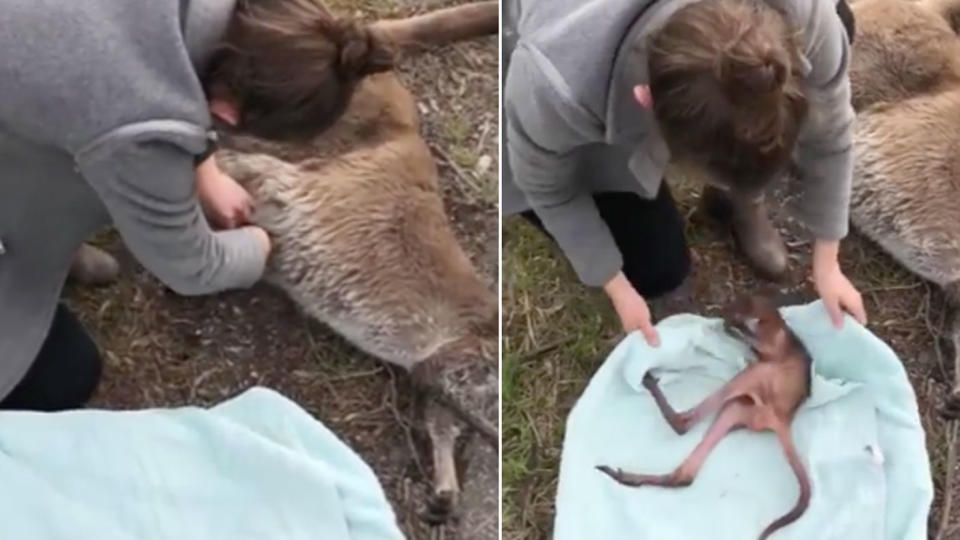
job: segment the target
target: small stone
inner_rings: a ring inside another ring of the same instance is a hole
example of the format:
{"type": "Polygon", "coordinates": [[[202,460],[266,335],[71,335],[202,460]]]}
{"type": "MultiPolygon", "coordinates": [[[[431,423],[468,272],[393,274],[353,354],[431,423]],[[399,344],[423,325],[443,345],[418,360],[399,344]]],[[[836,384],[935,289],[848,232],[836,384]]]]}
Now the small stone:
{"type": "Polygon", "coordinates": [[[477,174],[481,176],[487,173],[492,165],[493,160],[491,156],[487,155],[482,155],[477,161],[476,170],[477,174]]]}

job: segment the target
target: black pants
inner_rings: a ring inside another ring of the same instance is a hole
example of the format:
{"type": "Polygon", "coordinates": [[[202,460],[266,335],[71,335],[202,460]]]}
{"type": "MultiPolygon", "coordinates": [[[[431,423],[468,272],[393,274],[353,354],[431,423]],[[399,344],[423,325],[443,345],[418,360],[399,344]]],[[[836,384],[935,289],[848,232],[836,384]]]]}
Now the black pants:
{"type": "Polygon", "coordinates": [[[57,308],[49,333],[36,359],[24,377],[7,397],[0,401],[0,409],[24,410],[52,412],[83,407],[92,396],[99,382],[102,371],[102,362],[100,354],[92,339],[73,314],[62,303],[57,308]]]}
{"type": "MultiPolygon", "coordinates": [[[[634,193],[601,193],[593,196],[600,214],[606,223],[623,257],[622,272],[640,294],[648,298],[656,298],[678,287],[690,273],[691,261],[684,233],[684,220],[679,214],[667,183],[662,181],[660,191],[655,199],[647,200],[634,193]]],[[[542,223],[533,211],[526,211],[521,216],[546,233],[542,223]]]]}

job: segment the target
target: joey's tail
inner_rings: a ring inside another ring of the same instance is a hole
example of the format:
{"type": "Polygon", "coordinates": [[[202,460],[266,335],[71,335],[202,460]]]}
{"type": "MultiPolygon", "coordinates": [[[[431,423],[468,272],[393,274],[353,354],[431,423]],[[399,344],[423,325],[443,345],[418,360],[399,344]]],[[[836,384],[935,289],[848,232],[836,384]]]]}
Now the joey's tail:
{"type": "Polygon", "coordinates": [[[499,30],[499,4],[496,0],[469,3],[441,9],[402,19],[390,19],[378,21],[372,24],[370,28],[373,33],[403,50],[416,50],[441,46],[459,41],[496,34],[499,30]]]}
{"type": "Polygon", "coordinates": [[[960,0],[922,0],[921,5],[924,7],[933,11],[945,19],[955,32],[960,32],[960,0]]]}
{"type": "Polygon", "coordinates": [[[765,540],[777,530],[797,520],[806,510],[809,503],[811,492],[810,482],[806,472],[793,444],[789,425],[784,425],[776,430],[777,435],[789,463],[798,480],[800,491],[798,501],[792,509],[769,525],[760,535],[759,540],[765,540]]]}

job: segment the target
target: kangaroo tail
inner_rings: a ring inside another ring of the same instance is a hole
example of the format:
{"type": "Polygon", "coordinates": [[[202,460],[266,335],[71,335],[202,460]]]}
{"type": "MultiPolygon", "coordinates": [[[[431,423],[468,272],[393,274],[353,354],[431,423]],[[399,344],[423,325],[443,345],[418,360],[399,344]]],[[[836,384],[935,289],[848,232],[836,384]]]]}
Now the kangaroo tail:
{"type": "Polygon", "coordinates": [[[797,520],[806,510],[809,503],[811,492],[810,482],[802,463],[794,447],[788,423],[776,430],[777,435],[789,463],[799,482],[800,494],[797,502],[792,509],[769,525],[760,536],[758,540],[765,540],[777,530],[797,520]]]}
{"type": "Polygon", "coordinates": [[[497,34],[499,30],[499,2],[494,0],[469,3],[437,10],[407,18],[382,20],[372,23],[370,28],[373,33],[403,50],[417,50],[441,46],[459,41],[497,34]]]}

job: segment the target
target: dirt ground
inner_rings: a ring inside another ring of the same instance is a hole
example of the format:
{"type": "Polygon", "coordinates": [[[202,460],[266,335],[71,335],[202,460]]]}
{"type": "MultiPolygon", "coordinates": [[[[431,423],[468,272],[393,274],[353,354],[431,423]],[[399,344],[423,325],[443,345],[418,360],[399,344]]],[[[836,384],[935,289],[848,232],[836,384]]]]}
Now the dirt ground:
{"type": "MultiPolygon", "coordinates": [[[[463,447],[463,512],[457,524],[429,529],[418,516],[428,488],[430,470],[424,437],[414,422],[405,374],[361,353],[323,327],[304,318],[283,295],[266,287],[203,298],[183,298],[170,293],[131,259],[113,233],[108,231],[94,242],[119,256],[124,272],[121,282],[106,289],[67,288],[66,297],[95,335],[106,354],[106,375],[93,405],[117,409],[215,404],[254,385],[267,386],[298,402],[358,452],[376,471],[406,535],[412,539],[494,539],[498,533],[498,454],[474,436],[463,447]]],[[[444,197],[459,238],[494,288],[497,280],[498,234],[498,98],[497,36],[490,37],[403,59],[400,74],[418,99],[426,140],[431,144],[441,169],[444,197]]],[[[412,14],[462,1],[420,2],[409,0],[339,1],[330,5],[340,13],[362,17],[412,14]]]]}
{"type": "MultiPolygon", "coordinates": [[[[558,465],[565,421],[570,409],[601,362],[623,336],[614,313],[602,293],[583,288],[557,249],[527,224],[516,218],[505,220],[503,238],[503,446],[504,540],[549,538],[552,529],[558,465]]],[[[847,274],[865,297],[870,330],[889,344],[904,362],[916,394],[926,436],[936,494],[930,518],[930,538],[960,539],[960,514],[955,503],[958,493],[955,457],[957,430],[938,417],[936,410],[949,389],[953,371],[951,352],[939,360],[931,347],[944,325],[943,300],[938,290],[907,273],[862,237],[854,234],[842,245],[841,262],[847,274]],[[946,506],[949,519],[941,521],[946,506]]],[[[712,316],[739,291],[749,290],[760,283],[736,255],[729,236],[721,233],[694,212],[699,190],[690,182],[671,176],[675,196],[688,219],[687,235],[694,256],[694,271],[691,282],[696,304],[688,310],[712,316]]],[[[808,279],[810,245],[797,239],[795,224],[780,210],[775,219],[789,242],[793,274],[780,291],[797,295],[795,302],[813,301],[816,296],[808,279]]],[[[655,318],[660,319],[671,313],[662,306],[652,305],[655,318]]]]}

